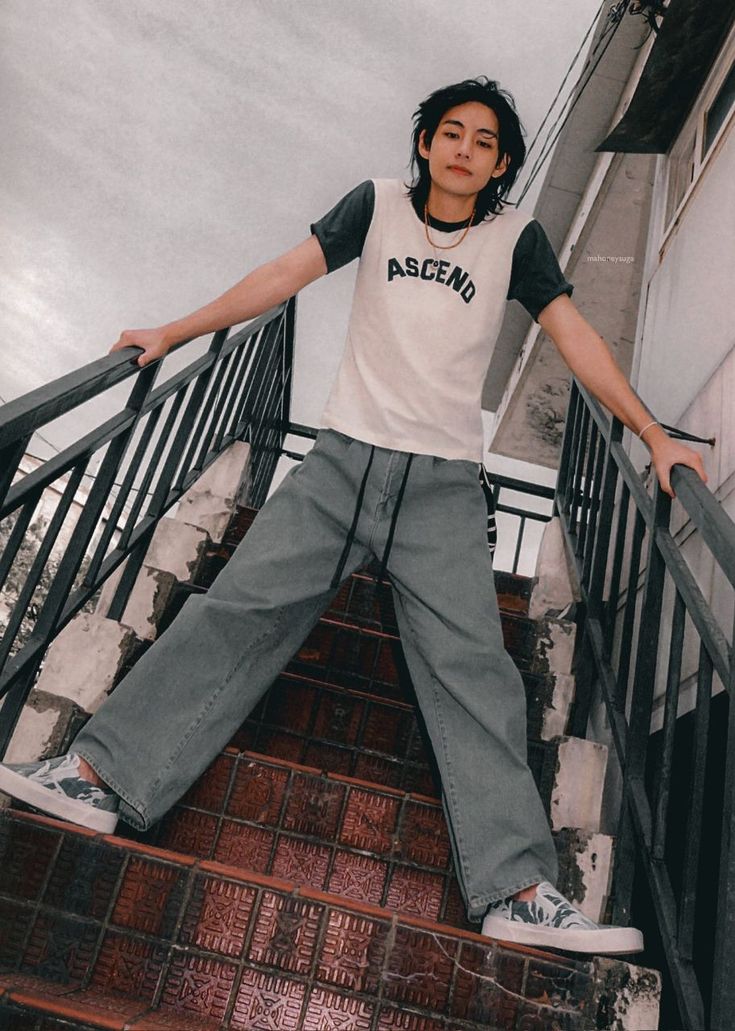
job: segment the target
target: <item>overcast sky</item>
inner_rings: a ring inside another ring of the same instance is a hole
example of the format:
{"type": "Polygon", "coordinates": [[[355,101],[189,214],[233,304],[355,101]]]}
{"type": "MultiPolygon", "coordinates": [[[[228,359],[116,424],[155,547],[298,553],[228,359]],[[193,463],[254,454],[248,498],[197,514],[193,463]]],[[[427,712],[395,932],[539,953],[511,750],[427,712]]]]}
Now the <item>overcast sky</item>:
{"type": "MultiPolygon", "coordinates": [[[[530,143],[599,5],[599,0],[515,2],[511,0],[10,0],[0,3],[1,179],[3,217],[0,394],[7,401],[106,353],[122,329],[156,325],[181,316],[216,297],[256,265],[295,245],[309,233],[309,225],[362,179],[380,176],[407,177],[412,111],[429,92],[448,83],[485,73],[513,94],[530,143]]],[[[299,299],[293,419],[317,423],[341,353],[356,267],[355,263],[307,287],[299,299]]],[[[79,433],[70,423],[48,427],[48,438],[59,447],[79,433]]],[[[540,177],[522,205],[532,210],[540,177]]]]}

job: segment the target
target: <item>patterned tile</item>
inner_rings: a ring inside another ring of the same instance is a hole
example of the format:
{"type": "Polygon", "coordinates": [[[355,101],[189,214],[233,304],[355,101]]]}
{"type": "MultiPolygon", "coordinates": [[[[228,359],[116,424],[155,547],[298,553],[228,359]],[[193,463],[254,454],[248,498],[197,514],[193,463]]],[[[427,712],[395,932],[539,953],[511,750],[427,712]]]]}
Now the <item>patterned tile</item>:
{"type": "Polygon", "coordinates": [[[161,1008],[127,1025],[126,1031],[221,1031],[221,1021],[207,1018],[199,1014],[195,1016],[187,1015],[178,1010],[161,1008]]]}
{"type": "Polygon", "coordinates": [[[246,746],[249,750],[253,750],[277,759],[284,759],[294,762],[301,762],[304,746],[304,739],[287,731],[262,727],[258,733],[254,744],[246,746]]]}
{"type": "Polygon", "coordinates": [[[243,759],[238,764],[232,792],[226,810],[229,815],[269,826],[277,826],[282,803],[289,777],[288,771],[264,764],[243,759]]]}
{"type": "Polygon", "coordinates": [[[230,964],[209,958],[183,953],[176,951],[172,957],[162,992],[162,1005],[223,1020],[238,969],[230,964]]]}
{"type": "Polygon", "coordinates": [[[32,911],[16,903],[0,899],[0,964],[6,968],[13,968],[17,963],[25,938],[34,916],[32,911]]]}
{"type": "Polygon", "coordinates": [[[400,832],[401,855],[405,859],[416,863],[441,869],[447,869],[450,857],[450,844],[443,812],[441,807],[418,803],[408,799],[402,813],[400,832]]]}
{"type": "Polygon", "coordinates": [[[523,989],[526,961],[522,954],[510,952],[497,945],[482,946],[463,941],[456,974],[455,987],[452,997],[451,1014],[455,1017],[501,1028],[516,1027],[523,989]]]}
{"type": "Polygon", "coordinates": [[[205,809],[211,812],[220,812],[223,807],[226,794],[235,760],[233,756],[220,755],[184,795],[180,801],[182,805],[198,808],[205,809]]]}
{"type": "Polygon", "coordinates": [[[61,837],[61,833],[21,820],[4,819],[0,824],[0,867],[2,874],[0,889],[6,895],[21,899],[34,900],[39,897],[61,837]]]}
{"type": "Polygon", "coordinates": [[[343,844],[375,853],[391,853],[395,851],[396,839],[395,835],[401,798],[391,795],[384,795],[362,789],[350,787],[338,840],[343,844]]]}
{"type": "Polygon", "coordinates": [[[457,943],[448,938],[398,924],[395,939],[389,955],[387,967],[384,973],[384,994],[386,998],[419,1006],[434,1011],[443,1012],[446,1007],[456,951],[457,943]]]}
{"type": "Polygon", "coordinates": [[[346,748],[322,742],[316,742],[306,741],[303,756],[303,764],[333,773],[350,775],[352,766],[352,753],[346,748]]]}
{"type": "Polygon", "coordinates": [[[331,849],[325,846],[280,834],[270,873],[274,876],[302,885],[306,885],[319,889],[324,888],[327,880],[331,849]]]}
{"type": "Polygon", "coordinates": [[[272,830],[254,827],[228,820],[223,820],[213,857],[217,861],[244,869],[264,873],[268,871],[275,834],[272,830]]]}
{"type": "Polygon", "coordinates": [[[105,933],[104,939],[92,973],[92,984],[96,986],[136,998],[141,1001],[141,1009],[152,1002],[159,976],[166,958],[166,950],[154,944],[110,930],[105,933]]]}
{"type": "Polygon", "coordinates": [[[23,958],[21,970],[52,981],[64,983],[81,980],[89,969],[100,932],[98,927],[84,922],[42,913],[37,918],[33,926],[23,958]]]}
{"type": "Polygon", "coordinates": [[[307,683],[286,678],[279,678],[267,694],[265,719],[270,724],[286,727],[295,733],[308,734],[317,693],[317,688],[307,683]]]}
{"type": "Polygon", "coordinates": [[[413,714],[407,710],[377,703],[370,705],[366,719],[362,741],[363,747],[390,755],[406,757],[414,720],[413,714]]]}
{"type": "Polygon", "coordinates": [[[400,912],[407,913],[431,919],[437,919],[440,913],[444,888],[444,879],[442,875],[414,869],[403,865],[397,865],[393,869],[390,877],[385,905],[400,912]]]}
{"type": "Polygon", "coordinates": [[[448,1031],[447,1026],[441,1021],[394,1007],[384,1006],[380,1012],[375,1031],[448,1031]]]}
{"type": "Polygon", "coordinates": [[[157,843],[162,847],[204,859],[211,858],[211,851],[218,824],[217,816],[206,813],[177,807],[170,812],[163,819],[159,838],[157,843]]]}
{"type": "Polygon", "coordinates": [[[356,742],[359,728],[364,708],[364,701],[349,695],[336,692],[323,692],[319,701],[313,731],[315,737],[345,744],[352,744],[356,742]]]}
{"type": "Polygon", "coordinates": [[[244,968],[229,1026],[232,1031],[301,1031],[302,1026],[300,1016],[305,993],[305,985],[292,980],[251,969],[244,968]]]}
{"type": "Polygon", "coordinates": [[[311,992],[308,1001],[303,1026],[304,1031],[357,1031],[370,1031],[371,1021],[374,1007],[366,1001],[341,995],[325,989],[314,987],[311,992]]]}
{"type": "Polygon", "coordinates": [[[241,956],[256,897],[256,890],[245,885],[210,877],[197,877],[177,940],[183,944],[197,946],[206,950],[230,956],[241,956]]]}
{"type": "Polygon", "coordinates": [[[124,862],[124,853],[118,849],[110,849],[88,839],[70,835],[65,837],[44,895],[43,903],[77,915],[102,919],[106,913],[124,862]]]}
{"type": "Polygon", "coordinates": [[[381,904],[388,871],[388,865],[381,860],[337,848],[327,890],[338,895],[370,903],[381,904]]]}
{"type": "Polygon", "coordinates": [[[379,987],[381,971],[385,957],[387,940],[390,926],[387,922],[382,922],[338,909],[330,909],[324,936],[319,954],[316,975],[320,980],[330,982],[342,988],[365,993],[376,993],[379,987]]]}
{"type": "Polygon", "coordinates": [[[314,955],[319,925],[324,907],[290,896],[286,896],[265,890],[262,896],[248,953],[248,958],[258,963],[277,967],[283,970],[303,974],[310,970],[314,955]]]}
{"type": "Polygon", "coordinates": [[[111,923],[145,933],[168,937],[172,934],[180,909],[188,873],[174,866],[141,858],[135,855],[130,858],[111,918],[111,923]]]}
{"type": "Polygon", "coordinates": [[[325,840],[331,840],[335,837],[345,790],[344,786],[321,777],[304,774],[295,774],[292,779],[288,800],[283,822],[283,828],[325,840]]]}

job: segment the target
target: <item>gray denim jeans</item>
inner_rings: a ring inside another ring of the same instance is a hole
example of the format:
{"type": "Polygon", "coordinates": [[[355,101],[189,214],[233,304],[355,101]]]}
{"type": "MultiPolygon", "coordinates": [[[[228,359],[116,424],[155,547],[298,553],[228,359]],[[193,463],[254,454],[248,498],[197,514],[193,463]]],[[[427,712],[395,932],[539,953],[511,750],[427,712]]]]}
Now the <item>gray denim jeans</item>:
{"type": "MultiPolygon", "coordinates": [[[[322,429],[302,464],[292,469],[262,508],[249,531],[207,593],[190,597],[173,623],[147,651],[81,731],[72,746],[121,797],[120,818],[143,830],[162,817],[212,762],[300,646],[336,592],[329,586],[351,525],[372,446],[332,430],[322,429]]],[[[418,454],[413,457],[395,527],[388,565],[403,648],[442,779],[442,801],[449,829],[456,872],[470,920],[480,920],[489,903],[544,879],[555,885],[559,870],[549,823],[527,762],[525,693],[521,676],[504,647],[486,531],[487,512],[476,462],[418,454]]],[[[404,452],[375,446],[353,541],[342,573],[343,580],[384,551],[394,507],[409,456],[404,452]]]]}

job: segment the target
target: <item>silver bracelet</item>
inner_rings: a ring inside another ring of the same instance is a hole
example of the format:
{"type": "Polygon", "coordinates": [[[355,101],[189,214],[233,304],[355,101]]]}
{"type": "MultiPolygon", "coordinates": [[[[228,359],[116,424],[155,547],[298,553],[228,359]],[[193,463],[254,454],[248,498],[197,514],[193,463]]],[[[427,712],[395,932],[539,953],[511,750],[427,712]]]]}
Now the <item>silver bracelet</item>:
{"type": "Polygon", "coordinates": [[[643,432],[651,426],[654,425],[660,425],[656,420],[653,420],[647,424],[639,431],[638,435],[641,440],[643,432]]]}

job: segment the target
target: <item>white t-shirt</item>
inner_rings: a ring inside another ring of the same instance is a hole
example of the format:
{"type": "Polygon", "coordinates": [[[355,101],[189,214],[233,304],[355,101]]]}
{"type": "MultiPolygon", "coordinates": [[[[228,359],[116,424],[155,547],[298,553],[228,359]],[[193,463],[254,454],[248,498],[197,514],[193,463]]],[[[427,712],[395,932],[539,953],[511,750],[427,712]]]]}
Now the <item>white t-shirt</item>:
{"type": "MultiPolygon", "coordinates": [[[[519,267],[519,239],[532,222],[535,228],[525,234],[526,244],[541,228],[529,214],[508,208],[471,227],[461,243],[450,250],[434,249],[426,238],[425,227],[400,179],[368,179],[351,203],[364,217],[370,206],[368,183],[372,185],[372,210],[364,234],[344,354],[320,423],[360,440],[397,450],[481,462],[483,443],[481,412],[482,388],[509,296],[518,296],[533,316],[557,294],[574,289],[562,276],[549,245],[536,252],[535,295],[519,267]],[[512,272],[516,271],[515,295],[512,272]]],[[[329,270],[339,266],[333,252],[351,253],[336,229],[339,206],[311,227],[323,244],[329,270]]],[[[447,230],[447,223],[432,222],[429,233],[434,243],[444,247],[460,238],[464,229],[447,230]]],[[[352,235],[361,234],[352,215],[352,235]]]]}

